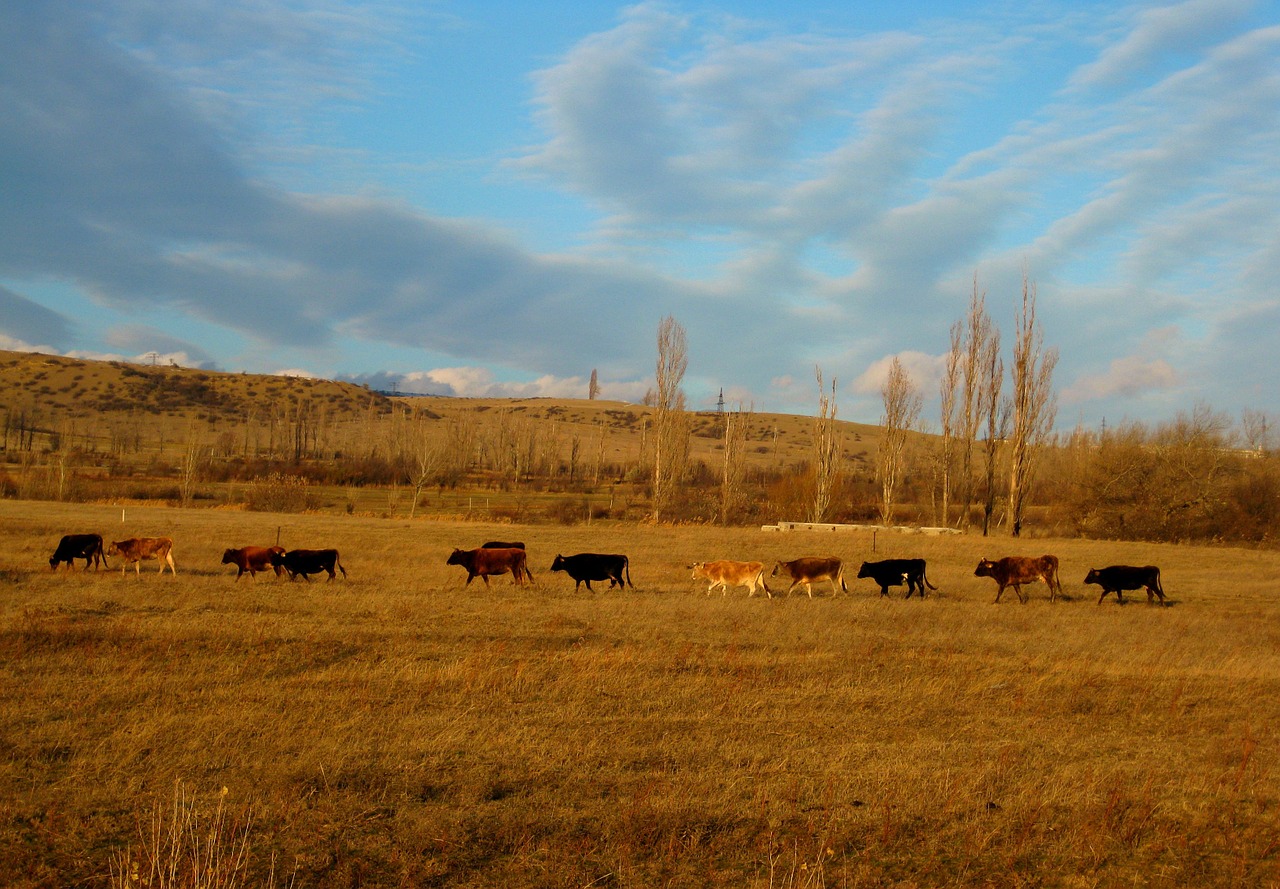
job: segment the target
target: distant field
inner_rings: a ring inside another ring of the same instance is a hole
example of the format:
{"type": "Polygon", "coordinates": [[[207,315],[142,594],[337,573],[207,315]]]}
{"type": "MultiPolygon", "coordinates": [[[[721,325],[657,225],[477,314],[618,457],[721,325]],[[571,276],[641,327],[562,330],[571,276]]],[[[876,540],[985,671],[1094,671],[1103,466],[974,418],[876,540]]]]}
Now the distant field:
{"type": "Polygon", "coordinates": [[[125,507],[0,500],[0,522],[0,882],[13,887],[107,886],[127,883],[130,864],[168,855],[152,829],[180,811],[194,819],[191,835],[226,852],[217,865],[251,886],[647,887],[912,886],[1268,886],[1280,877],[1280,552],[1090,541],[875,534],[856,535],[601,523],[569,527],[125,507]],[[847,560],[849,595],[747,599],[743,591],[707,597],[685,567],[698,558],[766,560],[831,553],[847,560]],[[173,536],[178,577],[128,572],[50,573],[46,562],[62,532],[173,536]],[[351,578],[331,584],[242,579],[218,562],[225,547],[276,542],[289,547],[337,546],[351,578]],[[1029,587],[1030,603],[993,605],[994,583],[971,575],[980,556],[1058,554],[1068,600],[1051,605],[1043,587],[1029,587]],[[494,537],[524,539],[537,586],[517,589],[504,577],[487,588],[444,563],[450,551],[494,537]],[[1097,589],[1080,583],[1090,566],[1159,563],[1172,607],[1096,605],[1097,589]],[[627,552],[636,590],[587,592],[547,569],[557,552],[627,552]],[[872,582],[854,578],[862,559],[922,555],[939,590],[924,601],[880,598],[872,582]]]}

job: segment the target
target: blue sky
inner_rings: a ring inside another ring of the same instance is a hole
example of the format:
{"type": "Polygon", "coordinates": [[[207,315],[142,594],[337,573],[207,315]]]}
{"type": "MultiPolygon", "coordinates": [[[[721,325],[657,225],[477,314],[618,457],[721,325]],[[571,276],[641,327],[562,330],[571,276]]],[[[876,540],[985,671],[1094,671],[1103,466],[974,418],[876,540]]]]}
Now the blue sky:
{"type": "Polygon", "coordinates": [[[1024,271],[1035,286],[1046,345],[1057,349],[1058,426],[1169,418],[1200,403],[1237,417],[1242,409],[1276,412],[1280,378],[1280,4],[1242,0],[1192,0],[1174,4],[742,2],[641,3],[265,2],[261,0],[15,0],[0,20],[0,347],[129,359],[149,354],[224,371],[298,372],[446,395],[583,397],[594,368],[606,398],[638,401],[652,383],[659,320],[673,314],[688,333],[690,404],[709,408],[719,394],[761,410],[814,413],[817,367],[836,380],[840,418],[877,422],[881,374],[898,355],[926,398],[925,421],[936,425],[936,390],[951,323],[964,315],[975,276],[1009,345],[1024,271]]]}

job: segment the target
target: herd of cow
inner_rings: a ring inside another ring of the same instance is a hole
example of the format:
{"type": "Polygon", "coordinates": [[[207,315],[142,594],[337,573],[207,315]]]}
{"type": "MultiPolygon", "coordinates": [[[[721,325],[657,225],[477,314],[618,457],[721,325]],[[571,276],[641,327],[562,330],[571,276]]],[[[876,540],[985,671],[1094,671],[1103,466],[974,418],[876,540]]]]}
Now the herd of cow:
{"type": "MultiPolygon", "coordinates": [[[[135,566],[135,574],[140,574],[141,561],[156,560],[160,563],[159,573],[163,573],[166,566],[176,576],[172,539],[167,537],[143,537],[111,542],[104,550],[103,538],[98,534],[72,534],[63,536],[49,561],[51,569],[55,570],[63,563],[74,569],[76,559],[86,560],[85,570],[92,566],[95,570],[101,565],[108,568],[107,555],[122,558],[121,571],[123,576],[129,564],[135,566]]],[[[346,574],[336,549],[310,550],[303,549],[286,551],[283,547],[246,546],[238,549],[226,549],[221,564],[234,564],[237,568],[236,580],[247,571],[253,580],[259,571],[273,570],[277,576],[286,572],[291,580],[300,575],[309,582],[309,575],[327,572],[331,581],[339,570],[345,579],[346,574]]]]}
{"type": "MultiPolygon", "coordinates": [[[[74,569],[76,559],[85,559],[87,568],[108,567],[106,556],[119,556],[122,575],[131,562],[139,575],[142,560],[158,560],[162,574],[166,566],[176,575],[170,537],[130,538],[105,545],[99,534],[73,534],[63,536],[48,563],[55,571],[62,562],[74,569]]],[[[336,549],[285,549],[281,547],[248,546],[224,551],[222,564],[235,564],[237,581],[246,571],[253,580],[259,571],[272,570],[276,575],[287,574],[291,580],[325,572],[332,581],[338,571],[347,576],[336,549]]],[[[1045,555],[1038,557],[1009,556],[996,560],[981,559],[973,575],[992,578],[997,583],[996,604],[1010,586],[1023,604],[1028,600],[1023,584],[1045,582],[1053,602],[1062,593],[1057,556],[1045,555]]],[[[472,550],[455,549],[446,562],[466,569],[468,586],[478,575],[488,586],[488,577],[511,574],[516,585],[534,581],[523,542],[492,541],[472,550]]],[[[575,593],[584,582],[590,592],[592,582],[609,581],[609,588],[632,586],[626,554],[581,553],[568,556],[556,555],[550,570],[565,573],[575,581],[575,593]]],[[[1149,601],[1167,604],[1158,567],[1115,565],[1100,569],[1090,569],[1083,583],[1100,585],[1099,605],[1110,592],[1123,604],[1123,592],[1145,589],[1149,601]]],[[[692,579],[708,581],[707,596],[718,587],[725,596],[730,587],[745,586],[750,597],[760,588],[771,599],[773,594],[764,578],[765,564],[757,561],[714,560],[692,564],[692,579]]],[[[880,587],[881,596],[888,596],[890,587],[906,586],[906,598],[938,589],[926,577],[926,562],[922,557],[863,562],[856,577],[870,579],[880,587]]],[[[833,595],[847,591],[841,558],[826,555],[776,562],[769,576],[789,579],[788,595],[802,584],[811,599],[815,582],[830,582],[833,595]]]]}

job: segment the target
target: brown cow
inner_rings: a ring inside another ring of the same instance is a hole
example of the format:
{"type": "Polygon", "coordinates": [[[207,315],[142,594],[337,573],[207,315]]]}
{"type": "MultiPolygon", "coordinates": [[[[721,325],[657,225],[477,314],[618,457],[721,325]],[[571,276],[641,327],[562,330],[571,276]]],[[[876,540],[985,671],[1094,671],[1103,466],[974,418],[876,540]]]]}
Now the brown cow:
{"type": "Polygon", "coordinates": [[[471,550],[455,549],[447,560],[447,565],[461,565],[469,572],[466,583],[468,586],[475,576],[480,576],[488,587],[488,576],[512,573],[515,584],[522,585],[526,578],[532,583],[533,577],[527,566],[527,559],[525,550],[517,548],[486,548],[483,547],[471,550]]]}
{"type": "Polygon", "coordinates": [[[1023,604],[1027,603],[1028,597],[1022,590],[1022,584],[1042,581],[1049,587],[1051,603],[1063,592],[1058,576],[1059,561],[1055,555],[1044,555],[1040,557],[1005,557],[995,561],[981,559],[975,571],[975,576],[993,578],[999,584],[995,603],[999,603],[1002,594],[1006,587],[1012,586],[1023,604]]]}
{"type": "Polygon", "coordinates": [[[272,554],[283,556],[285,552],[284,548],[279,546],[264,547],[258,546],[246,546],[238,549],[227,549],[222,558],[222,564],[236,564],[237,570],[236,580],[238,581],[243,573],[248,572],[252,580],[256,580],[256,572],[272,569],[278,578],[283,569],[281,565],[273,564],[272,554]]]}
{"type": "Polygon", "coordinates": [[[162,574],[167,564],[172,573],[176,576],[176,569],[172,556],[173,541],[167,537],[156,538],[132,538],[122,541],[112,542],[107,550],[107,555],[119,555],[123,560],[121,567],[123,577],[129,562],[135,564],[135,574],[140,576],[140,561],[155,559],[161,564],[158,573],[162,574]]]}
{"type": "Polygon", "coordinates": [[[771,599],[772,595],[763,577],[764,569],[763,563],[756,561],[745,562],[726,560],[716,560],[705,562],[696,562],[691,566],[693,579],[705,579],[710,582],[707,591],[708,597],[718,585],[722,590],[722,596],[726,596],[729,586],[747,586],[749,598],[754,595],[758,584],[771,599]]]}
{"type": "Polygon", "coordinates": [[[834,596],[842,590],[848,592],[843,576],[842,559],[830,555],[828,557],[804,557],[789,561],[780,561],[776,563],[771,576],[779,576],[784,574],[792,578],[792,582],[787,592],[788,596],[801,583],[805,584],[809,597],[812,598],[812,584],[817,581],[828,580],[832,583],[834,596]]]}

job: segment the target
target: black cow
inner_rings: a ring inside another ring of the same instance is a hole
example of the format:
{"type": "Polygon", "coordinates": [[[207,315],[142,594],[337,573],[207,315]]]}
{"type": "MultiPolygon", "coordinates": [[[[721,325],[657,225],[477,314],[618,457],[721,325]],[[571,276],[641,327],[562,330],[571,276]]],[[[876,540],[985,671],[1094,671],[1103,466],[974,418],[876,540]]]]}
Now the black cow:
{"type": "Polygon", "coordinates": [[[481,548],[486,549],[519,549],[524,550],[526,545],[522,542],[509,542],[491,541],[483,544],[481,548]]]}
{"type": "Polygon", "coordinates": [[[56,570],[61,563],[65,562],[70,570],[75,568],[74,560],[80,558],[86,559],[86,572],[91,563],[96,571],[99,564],[108,567],[103,545],[103,538],[98,534],[71,534],[62,536],[54,554],[49,559],[51,569],[56,570]]]}
{"type": "Polygon", "coordinates": [[[588,590],[592,592],[591,581],[610,580],[610,590],[616,585],[624,589],[628,583],[634,588],[629,575],[629,561],[627,556],[622,554],[609,554],[582,553],[566,557],[558,554],[551,567],[551,571],[566,571],[575,581],[575,593],[585,581],[588,590]]]}
{"type": "Polygon", "coordinates": [[[1155,566],[1136,566],[1114,565],[1101,569],[1091,569],[1084,580],[1086,584],[1098,583],[1103,590],[1098,601],[1099,606],[1109,592],[1115,592],[1118,602],[1123,605],[1123,590],[1146,589],[1149,605],[1157,596],[1162,605],[1167,604],[1161,583],[1159,567],[1155,566]]]}
{"type": "Polygon", "coordinates": [[[331,582],[336,577],[335,568],[341,571],[345,580],[347,573],[340,562],[338,550],[334,549],[311,550],[299,549],[289,551],[282,554],[273,553],[271,557],[272,567],[283,567],[292,582],[299,574],[309,583],[309,575],[326,571],[331,582]]]}
{"type": "Polygon", "coordinates": [[[889,586],[907,585],[906,598],[910,598],[913,593],[918,591],[920,597],[924,598],[926,594],[925,587],[934,590],[938,589],[926,579],[926,561],[920,557],[909,559],[891,559],[874,562],[863,562],[858,573],[858,578],[871,578],[880,586],[882,597],[888,595],[889,586]]]}

